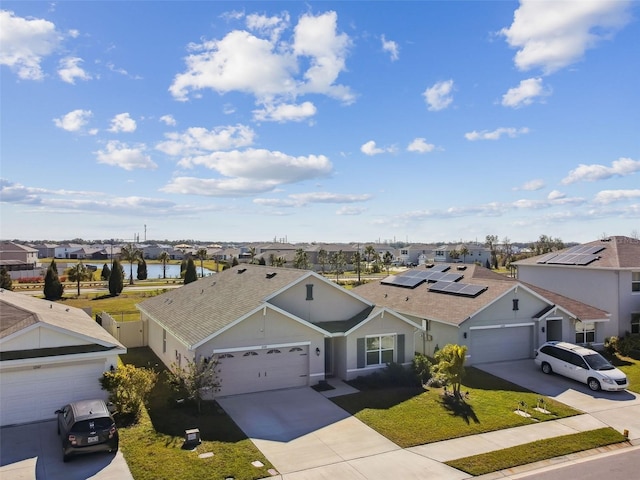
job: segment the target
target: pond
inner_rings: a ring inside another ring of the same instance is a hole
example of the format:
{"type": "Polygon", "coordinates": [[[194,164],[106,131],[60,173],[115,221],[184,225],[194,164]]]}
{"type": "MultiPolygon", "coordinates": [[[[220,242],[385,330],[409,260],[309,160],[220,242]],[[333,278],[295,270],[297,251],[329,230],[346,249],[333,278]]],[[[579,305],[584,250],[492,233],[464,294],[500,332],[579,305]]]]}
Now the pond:
{"type": "MultiPolygon", "coordinates": [[[[154,279],[163,279],[163,268],[162,264],[155,264],[147,263],[147,279],[151,280],[154,279]]],[[[166,264],[166,278],[180,278],[180,264],[166,264]]],[[[120,263],[124,269],[126,278],[129,279],[130,268],[130,264],[127,262],[120,263]]],[[[101,272],[103,267],[104,263],[87,263],[86,265],[96,266],[98,272],[101,272]]],[[[203,268],[204,276],[208,276],[214,273],[213,271],[203,268]]],[[[137,264],[134,263],[133,268],[133,273],[134,279],[136,279],[137,271],[137,264]]],[[[196,270],[199,278],[201,275],[201,270],[197,261],[196,263],[196,270]]],[[[105,262],[107,263],[111,269],[110,261],[105,262]]]]}

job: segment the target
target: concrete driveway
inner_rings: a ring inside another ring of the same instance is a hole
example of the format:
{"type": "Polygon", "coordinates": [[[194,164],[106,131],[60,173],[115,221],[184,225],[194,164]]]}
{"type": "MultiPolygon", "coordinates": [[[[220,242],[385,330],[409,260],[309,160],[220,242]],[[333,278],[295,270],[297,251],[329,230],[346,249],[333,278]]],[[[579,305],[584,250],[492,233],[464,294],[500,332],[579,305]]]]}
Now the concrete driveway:
{"type": "Polygon", "coordinates": [[[127,480],[134,480],[121,452],[116,454],[108,453],[99,453],[75,457],[68,463],[62,462],[61,443],[56,431],[56,421],[49,421],[17,426],[0,428],[0,479],[5,480],[127,480]]]}
{"type": "Polygon", "coordinates": [[[403,449],[376,432],[312,389],[305,387],[221,398],[217,401],[275,467],[284,480],[316,480],[334,478],[350,480],[401,478],[408,479],[468,479],[468,475],[433,460],[403,449]]]}
{"type": "Polygon", "coordinates": [[[621,432],[628,430],[630,440],[635,443],[640,442],[640,396],[630,391],[614,392],[593,392],[584,384],[555,374],[551,375],[543,374],[532,359],[479,365],[475,367],[485,371],[535,392],[555,399],[567,405],[591,415],[597,419],[621,432]]]}

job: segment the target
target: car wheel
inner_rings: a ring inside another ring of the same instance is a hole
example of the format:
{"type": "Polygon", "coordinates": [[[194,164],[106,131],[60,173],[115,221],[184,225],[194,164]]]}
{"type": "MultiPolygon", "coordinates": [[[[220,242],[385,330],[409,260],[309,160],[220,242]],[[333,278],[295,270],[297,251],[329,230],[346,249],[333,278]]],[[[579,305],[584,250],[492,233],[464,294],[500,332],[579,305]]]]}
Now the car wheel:
{"type": "Polygon", "coordinates": [[[70,456],[65,454],[63,449],[63,462],[65,463],[69,462],[70,458],[70,456]]]}
{"type": "Polygon", "coordinates": [[[119,446],[119,440],[117,440],[111,447],[110,452],[113,453],[117,453],[119,446]]]}
{"type": "Polygon", "coordinates": [[[594,378],[589,378],[587,383],[589,387],[592,391],[599,391],[601,388],[601,386],[598,380],[594,378]]]}
{"type": "Polygon", "coordinates": [[[549,374],[553,373],[552,368],[547,362],[543,362],[541,366],[542,373],[549,374]]]}

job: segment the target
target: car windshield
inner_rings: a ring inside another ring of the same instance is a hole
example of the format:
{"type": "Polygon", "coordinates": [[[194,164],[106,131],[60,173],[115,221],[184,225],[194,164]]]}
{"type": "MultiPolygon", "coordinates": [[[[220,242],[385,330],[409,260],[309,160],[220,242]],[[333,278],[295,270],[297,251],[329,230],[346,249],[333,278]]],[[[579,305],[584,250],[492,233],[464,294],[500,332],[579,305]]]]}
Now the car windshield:
{"type": "Polygon", "coordinates": [[[594,354],[584,356],[584,359],[593,370],[610,370],[614,369],[613,365],[603,357],[599,354],[596,353],[594,354]]]}

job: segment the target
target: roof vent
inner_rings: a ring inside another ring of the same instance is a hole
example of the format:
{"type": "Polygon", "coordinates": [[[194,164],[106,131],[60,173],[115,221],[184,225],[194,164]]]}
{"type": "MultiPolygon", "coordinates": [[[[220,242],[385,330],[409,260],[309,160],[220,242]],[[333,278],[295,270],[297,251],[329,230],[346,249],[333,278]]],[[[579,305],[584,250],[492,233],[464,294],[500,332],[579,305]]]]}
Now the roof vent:
{"type": "Polygon", "coordinates": [[[273,272],[271,273],[267,273],[266,276],[267,279],[270,279],[276,276],[277,272],[273,272]]]}
{"type": "Polygon", "coordinates": [[[611,238],[602,238],[601,241],[604,242],[610,242],[611,240],[611,238]]]}
{"type": "Polygon", "coordinates": [[[244,273],[244,272],[248,269],[245,268],[237,270],[237,273],[240,274],[244,273]]]}
{"type": "Polygon", "coordinates": [[[461,266],[457,266],[457,270],[461,271],[466,270],[467,266],[465,265],[459,265],[461,266]]]}

